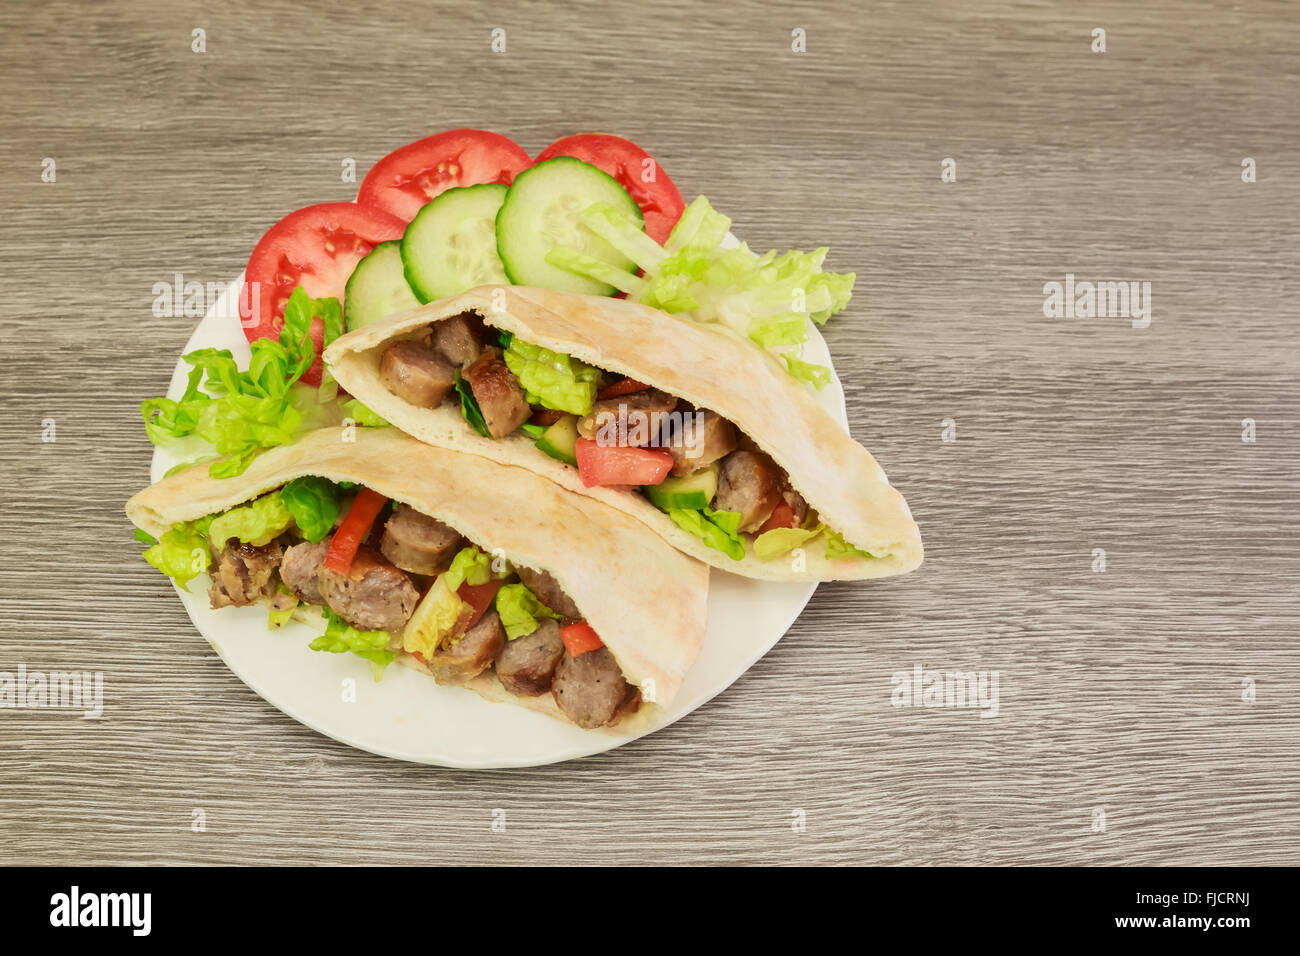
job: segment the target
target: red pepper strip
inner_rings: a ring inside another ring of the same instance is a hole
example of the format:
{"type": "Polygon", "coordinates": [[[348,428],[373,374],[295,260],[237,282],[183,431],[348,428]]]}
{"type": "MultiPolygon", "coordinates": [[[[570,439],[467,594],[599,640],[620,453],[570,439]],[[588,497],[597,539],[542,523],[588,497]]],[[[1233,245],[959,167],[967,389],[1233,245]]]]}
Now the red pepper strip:
{"type": "Polygon", "coordinates": [[[458,597],[473,609],[473,613],[464,630],[467,630],[475,625],[491,605],[502,583],[499,579],[491,579],[484,584],[475,586],[464,581],[457,592],[458,597]]]}
{"type": "Polygon", "coordinates": [[[796,527],[795,516],[793,509],[788,502],[782,500],[775,508],[770,516],[759,529],[760,534],[773,529],[788,528],[796,527]]]}
{"type": "Polygon", "coordinates": [[[560,628],[560,636],[570,656],[575,657],[604,646],[603,642],[587,622],[583,621],[560,628]]]}
{"type": "Polygon", "coordinates": [[[575,451],[580,477],[585,486],[608,485],[657,485],[663,481],[672,467],[673,459],[670,452],[629,446],[603,445],[592,439],[578,438],[575,451]]]}
{"type": "Polygon", "coordinates": [[[626,377],[598,391],[596,396],[598,401],[648,389],[650,385],[626,377]]]}
{"type": "Polygon", "coordinates": [[[369,531],[375,519],[388,501],[386,497],[364,487],[357,495],[347,515],[332,538],[323,567],[341,574],[348,574],[359,547],[369,531]]]}
{"type": "Polygon", "coordinates": [[[544,426],[548,426],[563,418],[566,413],[560,411],[549,409],[539,409],[533,413],[530,420],[532,424],[544,426]]]}

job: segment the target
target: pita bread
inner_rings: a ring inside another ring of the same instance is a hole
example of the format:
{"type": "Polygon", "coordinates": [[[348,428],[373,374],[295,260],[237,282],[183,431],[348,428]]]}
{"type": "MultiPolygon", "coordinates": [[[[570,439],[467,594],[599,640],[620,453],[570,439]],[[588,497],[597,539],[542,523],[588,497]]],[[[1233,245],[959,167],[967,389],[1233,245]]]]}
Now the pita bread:
{"type": "Polygon", "coordinates": [[[770,355],[737,339],[636,303],[528,287],[487,286],[395,315],[334,340],[323,355],[341,386],[389,422],[429,444],[465,451],[531,470],[576,493],[600,500],[645,523],[677,548],[720,569],[749,577],[776,580],[826,580],[872,578],[909,572],[919,566],[923,557],[920,534],[904,499],[869,452],[850,437],[770,355]],[[445,401],[434,409],[412,406],[387,390],[379,378],[379,361],[386,345],[427,325],[469,311],[479,314],[488,325],[509,331],[526,341],[651,385],[727,418],[786,470],[791,483],[831,528],[872,557],[827,558],[822,535],[803,548],[802,562],[794,554],[766,561],[756,557],[751,540],[745,557],[737,562],[677,525],[640,493],[614,487],[584,487],[575,468],[537,451],[531,438],[519,432],[498,440],[480,436],[464,420],[457,403],[445,401]]]}
{"type": "MultiPolygon", "coordinates": [[[[135,525],[157,537],[176,524],[224,511],[307,474],[360,483],[450,525],[482,549],[500,549],[511,563],[550,572],[612,652],[628,682],[641,687],[645,702],[611,729],[618,733],[641,733],[659,725],[700,649],[705,635],[708,568],[676,550],[642,524],[617,510],[575,495],[528,471],[419,442],[393,428],[328,428],[309,433],[292,445],[275,447],[258,456],[241,476],[213,479],[206,464],[195,465],[141,491],[127,502],[126,513],[135,525]]],[[[510,701],[567,721],[549,693],[536,698],[518,698],[506,691],[490,669],[468,685],[488,699],[510,701]]],[[[418,661],[405,655],[403,662],[422,670],[418,661]]]]}

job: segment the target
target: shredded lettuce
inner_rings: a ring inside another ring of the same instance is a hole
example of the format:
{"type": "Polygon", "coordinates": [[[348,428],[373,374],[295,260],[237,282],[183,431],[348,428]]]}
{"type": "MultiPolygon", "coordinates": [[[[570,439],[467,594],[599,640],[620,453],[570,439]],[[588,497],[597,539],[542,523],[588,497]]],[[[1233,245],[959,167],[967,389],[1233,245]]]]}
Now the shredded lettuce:
{"type": "Polygon", "coordinates": [[[819,525],[812,528],[775,528],[760,534],[754,539],[754,550],[757,557],[764,561],[769,560],[788,554],[796,548],[808,543],[823,530],[823,526],[819,525]]]}
{"type": "Polygon", "coordinates": [[[204,535],[207,521],[190,523],[177,523],[143,553],[144,560],[185,588],[193,578],[206,571],[210,562],[208,543],[204,535]]]}
{"type": "Polygon", "coordinates": [[[319,542],[331,532],[342,508],[340,490],[328,479],[315,476],[304,476],[290,481],[279,492],[282,502],[303,536],[310,542],[319,542]]]}
{"type": "Polygon", "coordinates": [[[842,535],[828,527],[824,529],[825,541],[825,556],[830,559],[852,556],[861,556],[874,558],[874,555],[847,542],[842,535]]]}
{"type": "Polygon", "coordinates": [[[792,377],[821,389],[830,379],[830,370],[798,358],[813,323],[822,324],[849,303],[856,275],[822,272],[827,248],[758,255],[742,243],[736,248],[723,248],[731,220],[714,210],[702,195],[688,206],[662,248],[649,238],[638,220],[604,203],[593,204],[581,212],[581,223],[639,266],[644,275],[616,274],[613,266],[568,247],[554,247],[546,257],[552,264],[615,286],[633,300],[696,322],[720,324],[784,361],[792,377]]]}
{"type": "Polygon", "coordinates": [[[311,642],[309,646],[313,650],[334,653],[350,652],[370,662],[374,679],[378,682],[386,668],[396,657],[396,653],[387,649],[390,638],[389,632],[383,630],[361,631],[352,626],[327,606],[322,609],[327,623],[325,633],[311,642]]]}
{"type": "Polygon", "coordinates": [[[158,539],[155,538],[147,532],[137,527],[134,531],[134,537],[136,541],[150,546],[158,543],[158,539]]]}
{"type": "Polygon", "coordinates": [[[278,610],[273,607],[268,607],[268,628],[274,630],[280,629],[291,620],[298,606],[299,602],[296,599],[292,606],[278,610]]]}
{"type": "Polygon", "coordinates": [[[339,403],[345,416],[350,418],[357,424],[367,427],[379,428],[390,427],[390,423],[355,398],[351,398],[339,403]]]}
{"type": "Polygon", "coordinates": [[[458,590],[462,584],[467,582],[472,586],[478,586],[487,583],[491,577],[491,557],[475,546],[471,545],[460,550],[455,556],[449,568],[442,576],[448,588],[452,591],[458,590]]]}
{"type": "Polygon", "coordinates": [[[524,342],[515,336],[504,353],[504,359],[511,372],[517,377],[529,403],[582,416],[590,414],[599,386],[601,371],[566,355],[524,342]]]}
{"type": "Polygon", "coordinates": [[[289,528],[294,520],[281,495],[278,491],[263,496],[243,505],[231,509],[212,519],[208,534],[209,540],[219,549],[232,537],[244,543],[256,546],[265,545],[289,528]]]}
{"type": "Polygon", "coordinates": [[[538,617],[549,618],[559,620],[561,616],[545,605],[522,583],[506,584],[500,588],[495,599],[495,606],[509,640],[530,634],[539,626],[538,617]]]}
{"type": "Polygon", "coordinates": [[[491,437],[490,432],[487,426],[479,405],[468,382],[464,380],[459,369],[455,369],[454,375],[455,389],[460,399],[462,415],[477,433],[485,437],[491,437]]]}
{"type": "Polygon", "coordinates": [[[325,345],[342,332],[342,310],[337,298],[312,299],[300,285],[289,298],[279,339],[253,340],[248,370],[239,372],[230,351],[207,348],[188,353],[182,357],[192,367],[184,394],[178,402],[165,398],[150,399],[140,405],[147,435],[153,443],[166,447],[189,447],[183,440],[197,436],[223,456],[208,468],[213,477],[230,477],[242,473],[260,449],[289,443],[312,421],[303,413],[312,405],[292,388],[315,360],[315,350],[310,334],[313,317],[323,320],[325,345]]]}
{"type": "Polygon", "coordinates": [[[726,554],[734,560],[742,560],[746,554],[745,544],[739,533],[741,514],[734,512],[706,509],[685,509],[671,508],[666,511],[671,520],[681,528],[701,538],[705,544],[726,554]]]}
{"type": "Polygon", "coordinates": [[[426,661],[433,656],[441,642],[453,632],[469,607],[456,593],[456,589],[448,586],[447,577],[445,573],[438,577],[417,606],[403,631],[403,648],[409,653],[419,653],[426,661]]]}

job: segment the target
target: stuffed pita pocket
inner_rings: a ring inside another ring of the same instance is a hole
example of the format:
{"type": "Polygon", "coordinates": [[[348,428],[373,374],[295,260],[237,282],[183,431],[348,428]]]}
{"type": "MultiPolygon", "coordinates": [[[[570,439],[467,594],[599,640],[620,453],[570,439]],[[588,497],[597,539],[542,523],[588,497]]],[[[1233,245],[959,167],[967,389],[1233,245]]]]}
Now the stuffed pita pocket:
{"type": "Polygon", "coordinates": [[[754,578],[781,580],[859,579],[906,573],[922,563],[921,538],[906,503],[868,451],[852,439],[772,357],[739,339],[639,304],[528,287],[483,287],[395,315],[338,338],[324,351],[325,360],[342,387],[383,418],[428,444],[465,451],[524,468],[635,517],[681,550],[718,568],[754,578]]]}
{"type": "Polygon", "coordinates": [[[273,625],[294,616],[326,620],[326,632],[311,643],[314,650],[356,653],[380,670],[395,659],[446,683],[469,687],[490,700],[511,701],[589,729],[638,734],[661,724],[704,638],[708,570],[623,513],[570,493],[531,472],[419,442],[393,428],[329,428],[260,454],[238,477],[212,478],[206,465],[194,465],[147,488],[127,502],[127,515],[152,543],[144,556],[183,587],[207,570],[213,607],[266,603],[273,625]]]}

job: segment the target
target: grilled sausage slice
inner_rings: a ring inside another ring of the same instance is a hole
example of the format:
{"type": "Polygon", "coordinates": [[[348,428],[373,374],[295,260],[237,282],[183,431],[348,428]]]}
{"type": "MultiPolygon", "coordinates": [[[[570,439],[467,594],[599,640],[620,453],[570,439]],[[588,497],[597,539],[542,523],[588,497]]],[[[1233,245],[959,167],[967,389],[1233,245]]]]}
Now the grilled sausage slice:
{"type": "Polygon", "coordinates": [[[413,341],[401,340],[390,344],[382,354],[380,362],[380,380],[388,390],[409,403],[420,407],[433,408],[440,404],[454,385],[454,368],[432,351],[413,341]]]}
{"type": "Polygon", "coordinates": [[[517,379],[501,357],[499,350],[489,347],[476,360],[463,370],[462,375],[468,383],[479,406],[491,437],[500,438],[511,433],[532,414],[517,379]]]}
{"type": "Polygon", "coordinates": [[[532,634],[507,641],[495,661],[496,675],[505,689],[516,696],[536,697],[551,689],[555,670],[566,651],[559,632],[559,625],[553,620],[546,618],[532,634]]]}
{"type": "Polygon", "coordinates": [[[658,444],[660,434],[664,426],[665,416],[677,407],[678,401],[676,397],[656,389],[645,390],[596,401],[590,414],[580,420],[577,427],[579,433],[583,438],[596,439],[616,428],[620,441],[625,434],[627,445],[640,447],[658,444]]]}
{"type": "Polygon", "coordinates": [[[478,622],[455,641],[438,649],[427,663],[436,681],[441,684],[463,684],[479,674],[493,662],[506,643],[505,634],[498,614],[494,611],[487,611],[478,622]]]}
{"type": "Polygon", "coordinates": [[[321,595],[332,610],[358,629],[400,631],[411,615],[418,600],[418,593],[407,575],[364,546],[358,549],[349,573],[344,575],[323,567],[319,571],[319,587],[321,595]]]}
{"type": "Polygon", "coordinates": [[[561,588],[555,578],[547,572],[519,566],[515,569],[524,585],[545,605],[562,616],[566,623],[581,620],[583,616],[572,600],[561,588]]]}
{"type": "Polygon", "coordinates": [[[590,729],[605,725],[617,717],[623,705],[633,691],[607,647],[602,647],[574,657],[565,652],[557,665],[552,685],[552,692],[557,705],[564,714],[579,727],[590,729]]]}
{"type": "Polygon", "coordinates": [[[703,408],[691,413],[685,414],[681,423],[667,423],[661,436],[661,445],[672,454],[674,461],[671,474],[675,476],[685,476],[701,469],[726,456],[737,448],[737,431],[731,422],[714,412],[703,408]]]}
{"type": "Polygon", "coordinates": [[[275,572],[283,557],[283,551],[279,543],[273,541],[263,546],[255,546],[230,539],[219,553],[211,570],[212,583],[209,593],[211,607],[247,606],[273,594],[276,589],[275,572]]]}
{"type": "Polygon", "coordinates": [[[760,452],[737,450],[724,458],[720,466],[718,488],[712,506],[715,510],[736,512],[741,515],[739,531],[753,531],[765,522],[782,498],[781,489],[783,473],[770,457],[760,452]]]}
{"type": "Polygon", "coordinates": [[[464,539],[458,532],[443,523],[416,510],[405,504],[398,504],[385,524],[380,546],[381,554],[396,566],[413,574],[434,575],[447,569],[464,539]]]}
{"type": "Polygon", "coordinates": [[[325,605],[325,600],[320,591],[319,575],[329,547],[330,538],[315,543],[302,542],[286,549],[280,570],[281,580],[293,594],[306,603],[314,605],[325,605]]]}
{"type": "Polygon", "coordinates": [[[471,311],[432,324],[431,340],[434,350],[449,364],[456,367],[463,367],[475,361],[484,349],[485,332],[481,319],[471,311]]]}

